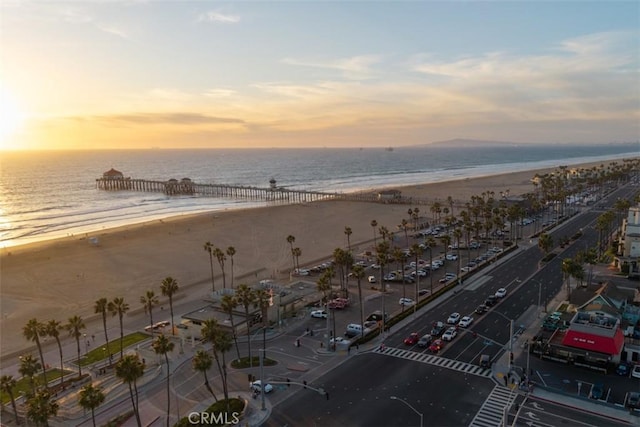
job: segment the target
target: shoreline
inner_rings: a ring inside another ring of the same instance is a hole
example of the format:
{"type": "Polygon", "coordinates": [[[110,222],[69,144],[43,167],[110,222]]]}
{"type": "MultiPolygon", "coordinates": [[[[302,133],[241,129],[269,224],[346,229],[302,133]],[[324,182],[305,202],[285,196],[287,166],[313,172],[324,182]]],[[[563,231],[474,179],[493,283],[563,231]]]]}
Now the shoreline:
{"type": "MultiPolygon", "coordinates": [[[[370,250],[374,231],[371,220],[393,232],[415,205],[336,201],[319,201],[303,204],[283,204],[253,208],[188,214],[107,229],[84,235],[30,243],[0,250],[0,307],[2,315],[0,322],[2,357],[31,346],[21,335],[23,325],[32,317],[44,322],[54,318],[64,323],[70,316],[79,315],[87,320],[87,333],[100,333],[102,324],[93,320],[93,305],[98,298],[124,297],[133,313],[140,308],[140,295],[152,288],[160,296],[159,285],[169,275],[177,280],[181,288],[189,288],[189,299],[200,300],[211,292],[210,260],[203,246],[208,241],[223,250],[231,246],[235,248],[234,273],[236,286],[241,283],[252,285],[263,279],[273,279],[287,284],[292,261],[290,244],[285,240],[289,234],[295,237],[294,246],[301,248],[300,264],[305,266],[323,259],[329,259],[336,247],[347,247],[345,227],[351,228],[350,242],[355,254],[370,250]],[[89,242],[90,237],[98,237],[97,245],[89,242]]],[[[473,195],[492,190],[497,194],[508,189],[513,197],[533,190],[531,177],[557,169],[547,168],[408,186],[398,187],[404,196],[413,196],[442,201],[451,196],[456,202],[454,213],[473,195]]],[[[214,258],[216,289],[222,287],[221,271],[214,258]]],[[[432,219],[429,205],[420,206],[420,216],[432,219]]],[[[231,263],[226,261],[226,272],[229,285],[231,263]]],[[[595,162],[583,166],[599,165],[607,162],[595,162]]]]}
{"type": "MultiPolygon", "coordinates": [[[[0,254],[5,254],[17,250],[27,249],[31,247],[65,241],[83,240],[106,233],[117,232],[149,224],[180,220],[189,220],[198,216],[222,214],[229,212],[238,212],[248,210],[269,208],[282,205],[295,205],[293,204],[264,202],[264,205],[254,206],[245,206],[236,208],[222,207],[218,209],[203,209],[165,216],[142,219],[115,225],[97,225],[93,227],[72,229],[64,236],[56,235],[28,238],[22,243],[17,239],[0,241],[0,254]],[[6,242],[17,242],[7,246],[6,242]]],[[[527,183],[533,178],[536,173],[542,174],[555,170],[559,167],[555,166],[513,172],[485,173],[477,175],[454,178],[437,179],[422,183],[397,185],[389,184],[347,193],[370,193],[388,189],[399,189],[406,196],[419,198],[418,192],[439,184],[448,185],[476,180],[491,179],[509,175],[529,172],[531,175],[527,183]]],[[[564,163],[573,167],[590,167],[610,163],[627,157],[622,157],[618,159],[611,159],[586,163],[564,163]]],[[[436,197],[428,198],[431,202],[443,199],[436,197]]],[[[521,195],[524,193],[509,193],[513,197],[521,195]]],[[[525,185],[525,182],[521,182],[516,185],[525,185]]],[[[455,201],[461,197],[454,197],[455,201]]]]}

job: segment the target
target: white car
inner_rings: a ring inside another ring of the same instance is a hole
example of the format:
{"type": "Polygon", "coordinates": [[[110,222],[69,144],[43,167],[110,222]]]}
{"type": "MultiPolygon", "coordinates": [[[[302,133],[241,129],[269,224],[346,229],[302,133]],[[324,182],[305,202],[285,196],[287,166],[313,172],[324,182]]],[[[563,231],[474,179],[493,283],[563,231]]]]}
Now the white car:
{"type": "Polygon", "coordinates": [[[322,310],[315,310],[311,312],[311,317],[314,318],[322,318],[326,319],[328,315],[326,311],[322,310]]]}
{"type": "Polygon", "coordinates": [[[447,324],[457,324],[460,319],[461,315],[459,313],[455,312],[451,314],[447,320],[447,324]]]}
{"type": "Polygon", "coordinates": [[[495,292],[495,296],[499,298],[502,298],[506,296],[507,292],[505,288],[500,288],[495,292]]]}
{"type": "Polygon", "coordinates": [[[376,277],[372,275],[370,276],[368,276],[368,283],[376,283],[376,277]]]}
{"type": "Polygon", "coordinates": [[[400,305],[405,307],[414,305],[415,303],[415,301],[410,298],[400,298],[399,303],[400,305]]]}
{"type": "MultiPolygon", "coordinates": [[[[262,385],[260,380],[256,380],[250,384],[250,387],[252,391],[259,393],[262,391],[262,385]]],[[[272,385],[267,383],[266,385],[265,383],[264,389],[265,393],[268,393],[274,390],[272,385]]]]}
{"type": "Polygon", "coordinates": [[[450,261],[454,261],[458,259],[458,256],[455,254],[447,254],[446,257],[446,259],[450,261]]]}
{"type": "Polygon", "coordinates": [[[457,331],[455,327],[450,327],[450,328],[446,330],[444,334],[442,335],[442,339],[445,341],[452,341],[457,335],[457,331]]]}
{"type": "Polygon", "coordinates": [[[459,321],[458,326],[461,327],[465,328],[469,326],[470,326],[474,319],[470,316],[465,316],[459,321]]]}
{"type": "Polygon", "coordinates": [[[640,378],[640,364],[636,364],[633,368],[631,372],[631,376],[635,378],[640,378]]]}

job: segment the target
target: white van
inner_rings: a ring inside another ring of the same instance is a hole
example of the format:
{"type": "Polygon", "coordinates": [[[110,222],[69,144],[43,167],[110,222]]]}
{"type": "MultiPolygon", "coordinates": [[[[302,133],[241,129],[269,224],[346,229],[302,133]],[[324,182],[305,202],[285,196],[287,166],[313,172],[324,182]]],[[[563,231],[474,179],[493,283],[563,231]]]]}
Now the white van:
{"type": "Polygon", "coordinates": [[[345,336],[352,337],[354,337],[362,334],[363,332],[363,326],[359,324],[348,324],[346,328],[345,336]]]}

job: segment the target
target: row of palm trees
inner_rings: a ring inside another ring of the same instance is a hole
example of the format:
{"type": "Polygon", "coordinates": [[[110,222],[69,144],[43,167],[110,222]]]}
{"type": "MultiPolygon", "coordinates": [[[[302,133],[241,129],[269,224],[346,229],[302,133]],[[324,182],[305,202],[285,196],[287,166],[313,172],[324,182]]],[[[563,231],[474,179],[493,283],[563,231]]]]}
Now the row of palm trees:
{"type": "Polygon", "coordinates": [[[234,284],[234,256],[236,253],[236,249],[232,246],[230,246],[225,250],[214,246],[211,242],[207,241],[202,248],[209,254],[211,276],[212,292],[215,292],[214,258],[218,261],[222,275],[223,285],[223,289],[226,289],[226,275],[225,264],[228,258],[231,263],[230,269],[231,271],[231,287],[233,290],[234,284]]]}

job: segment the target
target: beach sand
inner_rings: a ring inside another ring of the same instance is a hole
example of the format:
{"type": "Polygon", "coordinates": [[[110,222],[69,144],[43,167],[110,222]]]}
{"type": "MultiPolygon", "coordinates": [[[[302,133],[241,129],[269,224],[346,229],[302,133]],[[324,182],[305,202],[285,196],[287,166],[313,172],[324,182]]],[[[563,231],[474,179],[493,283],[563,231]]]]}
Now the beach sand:
{"type": "MultiPolygon", "coordinates": [[[[102,231],[90,234],[2,249],[0,255],[1,352],[3,358],[32,345],[22,337],[22,328],[31,317],[43,322],[54,318],[65,324],[70,316],[79,315],[86,319],[87,331],[101,331],[101,323],[93,311],[94,302],[100,298],[124,297],[132,311],[141,308],[140,297],[149,288],[161,296],[160,283],[167,276],[173,277],[181,287],[189,287],[190,298],[204,297],[211,288],[209,256],[202,246],[208,241],[224,250],[231,245],[237,250],[234,259],[235,284],[244,283],[252,285],[265,278],[287,280],[292,261],[287,235],[295,236],[294,246],[301,249],[300,265],[312,265],[323,259],[328,259],[336,247],[346,247],[345,226],[352,228],[351,243],[356,252],[371,249],[373,236],[372,220],[394,232],[403,219],[408,219],[408,209],[416,206],[371,203],[326,201],[303,204],[189,215],[102,231]],[[98,238],[97,244],[92,243],[92,238],[98,238]]],[[[554,169],[544,169],[453,181],[434,183],[401,188],[403,195],[445,201],[450,195],[462,206],[473,195],[479,195],[485,191],[494,191],[497,199],[507,188],[512,196],[534,191],[530,180],[535,174],[548,172],[554,169]]],[[[217,288],[223,287],[220,268],[214,258],[217,288]]],[[[428,206],[420,206],[420,216],[432,217],[428,206]]],[[[230,260],[226,260],[227,286],[230,282],[230,260]]]]}

